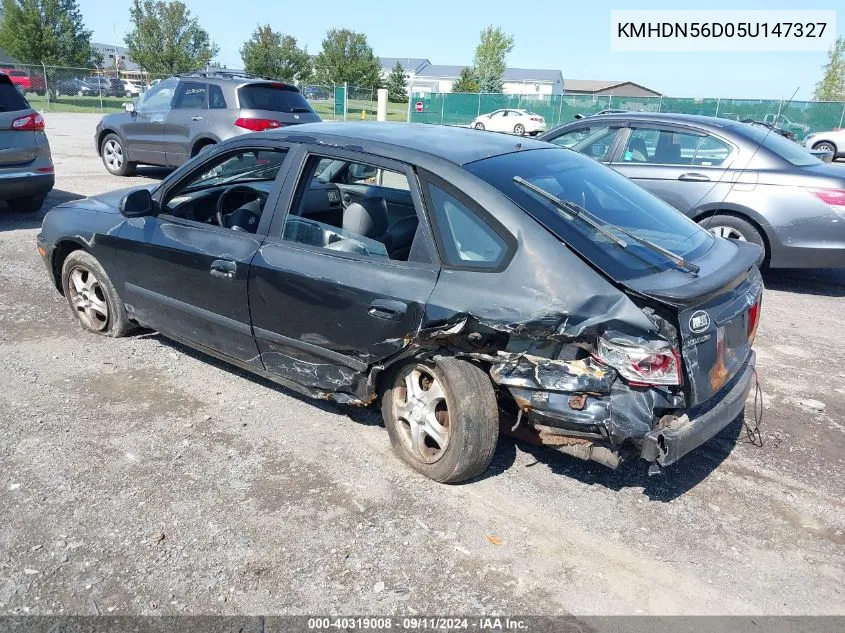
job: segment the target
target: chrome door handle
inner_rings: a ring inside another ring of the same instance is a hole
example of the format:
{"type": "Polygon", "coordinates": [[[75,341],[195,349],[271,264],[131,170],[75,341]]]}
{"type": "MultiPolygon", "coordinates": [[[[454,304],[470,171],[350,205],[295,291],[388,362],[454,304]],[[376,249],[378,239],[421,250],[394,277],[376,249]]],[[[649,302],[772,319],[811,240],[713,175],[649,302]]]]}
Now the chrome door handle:
{"type": "Polygon", "coordinates": [[[211,275],[219,278],[228,278],[230,279],[235,277],[237,270],[237,265],[235,261],[221,260],[216,260],[211,263],[210,272],[211,275]]]}
{"type": "Polygon", "coordinates": [[[199,121],[203,120],[203,117],[199,116],[192,116],[191,119],[193,121],[199,121]]]}
{"type": "Polygon", "coordinates": [[[678,179],[680,181],[705,182],[709,182],[711,180],[707,175],[699,173],[684,173],[679,176],[678,179]]]}

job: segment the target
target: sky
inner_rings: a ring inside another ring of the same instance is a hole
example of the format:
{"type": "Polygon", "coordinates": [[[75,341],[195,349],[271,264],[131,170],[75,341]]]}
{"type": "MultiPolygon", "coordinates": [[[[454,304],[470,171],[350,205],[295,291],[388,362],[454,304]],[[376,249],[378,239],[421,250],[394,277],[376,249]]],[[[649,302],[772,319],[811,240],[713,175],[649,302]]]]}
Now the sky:
{"type": "MultiPolygon", "coordinates": [[[[268,23],[273,29],[296,37],[312,53],[317,53],[327,30],[341,26],[365,33],[376,56],[428,58],[432,64],[470,65],[480,32],[488,24],[498,25],[514,36],[515,46],[507,61],[509,67],[560,69],[564,78],[632,81],[672,97],[758,98],[788,98],[797,91],[795,99],[809,99],[827,58],[825,52],[673,53],[635,52],[610,52],[610,11],[614,8],[639,9],[679,9],[677,2],[642,2],[617,5],[579,1],[543,0],[516,3],[512,0],[402,0],[390,2],[335,0],[276,2],[216,0],[183,0],[220,48],[217,61],[231,68],[243,67],[238,50],[258,25],[268,23]]],[[[129,0],[78,0],[87,28],[92,29],[94,42],[122,44],[129,26],[129,0]]],[[[720,9],[797,9],[800,3],[777,0],[740,2],[709,1],[683,8],[720,9]]],[[[845,12],[841,0],[815,3],[811,9],[838,9],[837,34],[845,35],[845,12]]]]}

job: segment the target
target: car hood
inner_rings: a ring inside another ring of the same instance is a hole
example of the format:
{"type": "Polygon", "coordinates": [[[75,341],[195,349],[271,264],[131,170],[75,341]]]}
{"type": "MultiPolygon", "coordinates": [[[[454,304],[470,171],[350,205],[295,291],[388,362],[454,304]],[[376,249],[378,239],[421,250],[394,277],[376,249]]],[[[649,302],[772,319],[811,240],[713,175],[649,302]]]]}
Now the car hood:
{"type": "Polygon", "coordinates": [[[99,128],[107,127],[114,128],[118,128],[130,122],[132,118],[132,114],[125,112],[119,112],[107,114],[102,117],[98,125],[99,128]]]}
{"type": "Polygon", "coordinates": [[[70,201],[62,204],[61,208],[84,209],[104,213],[111,213],[120,214],[119,205],[121,200],[130,192],[141,189],[147,189],[151,191],[158,185],[154,183],[148,185],[138,186],[121,189],[77,200],[70,201]]]}

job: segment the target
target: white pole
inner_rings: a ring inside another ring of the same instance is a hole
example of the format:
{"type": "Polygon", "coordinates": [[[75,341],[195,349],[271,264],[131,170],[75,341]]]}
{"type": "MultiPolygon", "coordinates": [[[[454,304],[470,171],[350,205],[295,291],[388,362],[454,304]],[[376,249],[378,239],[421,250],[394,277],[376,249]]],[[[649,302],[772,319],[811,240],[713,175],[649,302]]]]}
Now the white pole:
{"type": "Polygon", "coordinates": [[[47,108],[50,109],[50,88],[48,84],[46,71],[46,67],[42,59],[41,63],[45,86],[45,92],[47,99],[47,108]]]}
{"type": "Polygon", "coordinates": [[[839,125],[838,127],[841,129],[843,124],[843,122],[845,119],[845,103],[843,103],[843,109],[842,114],[840,118],[839,125]]]}
{"type": "Polygon", "coordinates": [[[384,88],[380,88],[377,92],[377,121],[386,121],[387,113],[388,90],[384,88]]]}
{"type": "Polygon", "coordinates": [[[411,107],[413,95],[413,82],[411,82],[409,86],[408,93],[408,101],[406,121],[407,123],[411,123],[411,107]]]}
{"type": "Polygon", "coordinates": [[[343,119],[345,122],[347,118],[348,104],[348,82],[344,82],[344,100],[343,115],[343,119]]]}

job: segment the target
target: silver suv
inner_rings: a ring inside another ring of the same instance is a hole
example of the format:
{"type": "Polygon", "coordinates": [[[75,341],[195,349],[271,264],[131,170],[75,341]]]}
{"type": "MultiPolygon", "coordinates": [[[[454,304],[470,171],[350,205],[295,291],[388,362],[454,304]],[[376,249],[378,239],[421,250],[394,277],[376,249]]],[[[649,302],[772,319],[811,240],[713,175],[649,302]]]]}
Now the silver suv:
{"type": "Polygon", "coordinates": [[[0,72],[0,201],[5,201],[13,211],[34,212],[41,208],[44,199],[54,185],[54,167],[42,115],[33,109],[5,73],[0,72]]]}
{"type": "Polygon", "coordinates": [[[114,175],[130,175],[138,163],[177,167],[211,145],[240,134],[321,120],[295,86],[234,71],[214,71],[179,75],[157,83],[134,102],[125,104],[126,112],[108,114],[101,119],[96,128],[95,146],[107,170],[114,175]]]}

